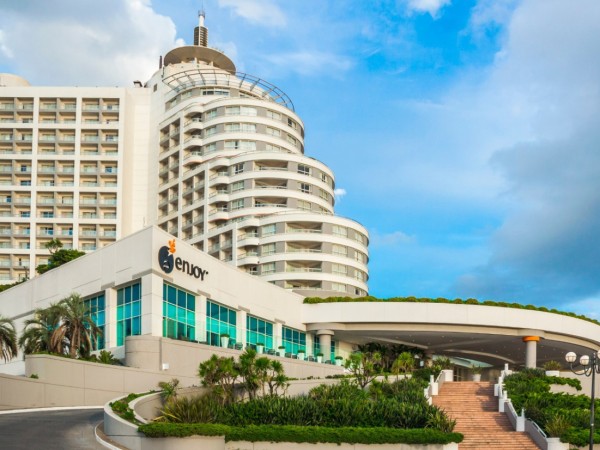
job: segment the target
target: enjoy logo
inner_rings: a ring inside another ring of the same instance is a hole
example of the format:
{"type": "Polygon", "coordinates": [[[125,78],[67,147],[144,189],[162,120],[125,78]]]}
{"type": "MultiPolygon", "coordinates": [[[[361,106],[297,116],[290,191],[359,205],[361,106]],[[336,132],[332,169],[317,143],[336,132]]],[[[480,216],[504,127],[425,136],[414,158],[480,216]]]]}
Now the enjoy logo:
{"type": "Polygon", "coordinates": [[[169,246],[164,246],[159,249],[158,255],[159,265],[164,272],[168,274],[172,272],[175,267],[178,270],[203,281],[205,276],[208,275],[208,271],[204,270],[200,267],[193,264],[179,257],[174,257],[174,253],[176,252],[176,241],[174,239],[168,241],[169,246]]]}

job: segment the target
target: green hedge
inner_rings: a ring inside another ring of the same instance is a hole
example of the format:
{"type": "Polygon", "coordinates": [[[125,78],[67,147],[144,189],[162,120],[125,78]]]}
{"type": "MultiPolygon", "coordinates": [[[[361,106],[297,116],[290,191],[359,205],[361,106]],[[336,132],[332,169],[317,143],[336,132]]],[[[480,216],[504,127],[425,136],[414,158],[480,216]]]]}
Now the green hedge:
{"type": "Polygon", "coordinates": [[[275,442],[320,443],[385,444],[439,444],[458,443],[462,441],[463,437],[461,433],[444,433],[431,429],[405,429],[338,427],[333,428],[323,427],[311,427],[268,425],[254,425],[242,427],[214,424],[186,424],[153,423],[139,426],[139,431],[150,437],[185,437],[197,435],[202,436],[224,436],[226,441],[275,442]]]}
{"type": "MultiPolygon", "coordinates": [[[[562,442],[567,442],[574,445],[583,446],[588,442],[589,433],[590,405],[590,398],[584,395],[573,395],[562,393],[550,393],[551,384],[568,384],[581,391],[580,380],[546,376],[543,370],[537,369],[526,369],[520,372],[515,373],[505,378],[505,386],[513,405],[517,411],[524,407],[526,417],[537,423],[548,435],[560,437],[562,442]]],[[[600,417],[596,416],[595,427],[600,427],[600,417]]],[[[596,400],[596,408],[600,408],[600,400],[596,400]]],[[[598,440],[599,434],[594,437],[598,440]]]]}
{"type": "Polygon", "coordinates": [[[393,302],[416,303],[439,303],[462,304],[503,307],[517,309],[521,309],[552,313],[571,317],[587,321],[595,324],[600,325],[600,321],[570,312],[565,312],[554,309],[550,309],[545,307],[540,307],[529,304],[525,305],[518,303],[513,303],[485,300],[487,301],[481,301],[471,298],[465,300],[461,299],[431,298],[403,297],[396,297],[384,299],[368,296],[355,298],[347,297],[330,297],[326,298],[314,297],[308,297],[304,299],[304,303],[311,304],[345,302],[393,302]]]}

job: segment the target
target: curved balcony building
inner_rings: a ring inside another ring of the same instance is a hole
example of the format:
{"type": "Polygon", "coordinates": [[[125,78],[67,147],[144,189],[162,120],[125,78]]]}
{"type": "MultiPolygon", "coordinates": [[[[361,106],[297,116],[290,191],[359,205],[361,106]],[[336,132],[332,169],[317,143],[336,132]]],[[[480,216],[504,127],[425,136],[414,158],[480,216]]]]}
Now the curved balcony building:
{"type": "Polygon", "coordinates": [[[304,126],[288,96],[277,87],[257,77],[236,71],[234,63],[224,54],[207,46],[207,32],[201,14],[194,45],[177,48],[166,54],[160,68],[146,85],[152,91],[150,111],[156,124],[149,142],[157,142],[150,159],[158,162],[158,175],[147,177],[157,183],[149,188],[156,191],[158,207],[152,221],[168,232],[221,260],[231,262],[247,272],[260,276],[277,285],[308,295],[367,295],[368,232],[358,222],[334,215],[335,185],[334,174],[324,163],[304,155],[304,126]]]}

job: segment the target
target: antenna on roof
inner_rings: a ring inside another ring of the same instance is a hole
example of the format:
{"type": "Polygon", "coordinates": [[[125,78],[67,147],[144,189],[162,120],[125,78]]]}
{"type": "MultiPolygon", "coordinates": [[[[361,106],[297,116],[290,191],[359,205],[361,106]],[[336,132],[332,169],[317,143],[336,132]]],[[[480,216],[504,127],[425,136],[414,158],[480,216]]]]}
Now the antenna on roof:
{"type": "Polygon", "coordinates": [[[205,20],[205,12],[203,7],[198,13],[198,21],[199,25],[194,30],[194,45],[198,46],[207,47],[208,43],[208,29],[204,26],[205,20]]]}

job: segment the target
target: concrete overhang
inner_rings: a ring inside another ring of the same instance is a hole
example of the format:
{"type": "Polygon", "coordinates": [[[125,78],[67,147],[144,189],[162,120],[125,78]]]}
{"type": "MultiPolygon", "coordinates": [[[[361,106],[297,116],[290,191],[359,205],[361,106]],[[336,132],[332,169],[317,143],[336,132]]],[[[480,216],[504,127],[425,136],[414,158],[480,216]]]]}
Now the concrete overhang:
{"type": "Polygon", "coordinates": [[[371,302],[342,302],[340,303],[303,304],[303,321],[310,332],[325,329],[334,331],[336,339],[359,344],[374,342],[409,345],[421,348],[429,352],[473,359],[496,365],[506,362],[521,364],[525,362],[525,344],[522,337],[537,336],[541,338],[537,345],[538,365],[548,360],[564,361],[564,356],[569,350],[581,354],[600,349],[600,325],[577,318],[546,312],[492,306],[437,303],[371,302]]]}

